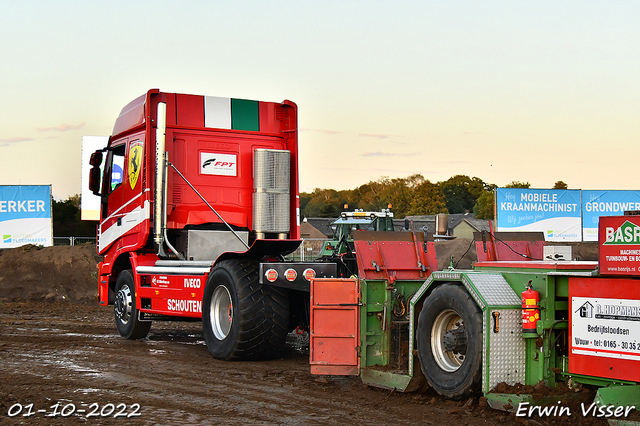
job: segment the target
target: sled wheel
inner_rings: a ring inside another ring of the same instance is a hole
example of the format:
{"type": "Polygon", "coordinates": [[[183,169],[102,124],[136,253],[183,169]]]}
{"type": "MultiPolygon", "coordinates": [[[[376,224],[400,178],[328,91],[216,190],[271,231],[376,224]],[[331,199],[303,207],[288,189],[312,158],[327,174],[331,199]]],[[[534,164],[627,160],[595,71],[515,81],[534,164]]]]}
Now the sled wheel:
{"type": "Polygon", "coordinates": [[[285,289],[260,284],[258,278],[258,264],[245,258],[220,261],[209,274],[203,297],[203,335],[209,352],[216,358],[226,360],[244,360],[273,359],[281,356],[287,336],[289,317],[288,295],[285,289]]]}
{"type": "Polygon", "coordinates": [[[417,336],[418,353],[422,371],[429,383],[439,394],[452,399],[465,399],[480,390],[482,366],[482,312],[463,286],[452,284],[443,284],[432,292],[425,301],[418,319],[417,336]]]}
{"type": "Polygon", "coordinates": [[[138,339],[146,337],[150,329],[151,325],[151,321],[140,321],[138,318],[138,311],[136,307],[135,292],[135,286],[133,276],[131,270],[124,270],[119,275],[116,284],[116,292],[114,304],[114,314],[116,327],[121,336],[127,339],[138,339]]]}

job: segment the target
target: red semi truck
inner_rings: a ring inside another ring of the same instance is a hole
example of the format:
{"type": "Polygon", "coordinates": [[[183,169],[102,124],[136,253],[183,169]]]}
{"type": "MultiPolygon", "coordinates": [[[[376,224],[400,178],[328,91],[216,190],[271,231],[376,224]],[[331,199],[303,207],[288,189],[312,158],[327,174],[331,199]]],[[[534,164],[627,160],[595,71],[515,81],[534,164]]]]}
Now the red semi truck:
{"type": "Polygon", "coordinates": [[[145,337],[153,320],[202,319],[204,337],[211,355],[223,359],[253,359],[279,357],[289,329],[309,323],[309,280],[313,277],[337,277],[337,264],[283,263],[283,256],[299,247],[298,138],[296,105],[288,100],[279,103],[168,93],[153,89],[125,106],[117,119],[107,146],[91,156],[90,189],[102,198],[97,250],[104,257],[99,266],[99,304],[114,306],[116,326],[122,337],[133,339],[145,337]]]}

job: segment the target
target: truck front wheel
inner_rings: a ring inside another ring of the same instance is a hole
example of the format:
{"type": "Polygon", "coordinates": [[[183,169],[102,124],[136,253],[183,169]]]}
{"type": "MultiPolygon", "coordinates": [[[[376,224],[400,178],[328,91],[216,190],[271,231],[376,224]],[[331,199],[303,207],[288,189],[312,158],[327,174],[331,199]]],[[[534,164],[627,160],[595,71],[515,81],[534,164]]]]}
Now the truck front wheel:
{"type": "Polygon", "coordinates": [[[121,336],[127,339],[138,339],[146,337],[150,329],[151,325],[151,321],[140,321],[138,318],[138,311],[136,306],[134,278],[131,270],[124,270],[117,277],[114,306],[114,314],[116,327],[121,336]]]}
{"type": "Polygon", "coordinates": [[[249,260],[235,259],[218,262],[209,275],[203,297],[203,335],[209,352],[216,358],[224,360],[246,360],[269,359],[280,357],[283,351],[288,329],[289,313],[288,296],[285,289],[263,285],[258,282],[258,271],[257,264],[249,260]]]}
{"type": "Polygon", "coordinates": [[[418,319],[417,336],[417,345],[421,368],[429,383],[439,394],[452,399],[465,399],[480,390],[482,365],[482,312],[463,286],[452,284],[443,284],[432,292],[425,301],[418,319]]]}

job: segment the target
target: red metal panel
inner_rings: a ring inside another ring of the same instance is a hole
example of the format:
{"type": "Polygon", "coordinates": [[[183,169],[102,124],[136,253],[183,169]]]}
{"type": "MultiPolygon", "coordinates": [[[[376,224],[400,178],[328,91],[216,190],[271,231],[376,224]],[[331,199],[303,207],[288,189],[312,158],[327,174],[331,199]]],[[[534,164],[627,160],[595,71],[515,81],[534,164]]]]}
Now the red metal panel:
{"type": "Polygon", "coordinates": [[[479,261],[474,264],[475,267],[509,268],[532,269],[541,269],[563,271],[583,271],[595,270],[597,267],[597,261],[559,261],[557,262],[549,261],[479,261]]]}
{"type": "Polygon", "coordinates": [[[116,136],[126,131],[143,124],[145,120],[145,105],[147,97],[146,93],[127,104],[121,111],[114,125],[112,136],[116,136]]]}
{"type": "Polygon", "coordinates": [[[204,96],[192,95],[176,94],[176,116],[178,126],[195,127],[200,128],[204,128],[204,96]]]}
{"type": "Polygon", "coordinates": [[[311,370],[312,374],[345,375],[359,375],[360,360],[358,352],[359,340],[359,281],[355,279],[311,279],[311,286],[310,357],[311,370]]]}
{"type": "MultiPolygon", "coordinates": [[[[174,143],[168,146],[169,157],[178,169],[198,190],[228,223],[241,227],[252,228],[253,163],[253,151],[260,148],[281,150],[287,148],[282,138],[257,134],[232,131],[200,132],[184,130],[171,132],[174,143]],[[201,155],[218,154],[234,156],[236,175],[225,176],[201,174],[201,155]]],[[[188,225],[221,222],[217,217],[201,200],[198,196],[172,168],[168,174],[168,186],[171,190],[171,197],[174,201],[173,210],[168,214],[167,223],[169,228],[181,229],[188,225]]],[[[296,158],[291,157],[292,165],[296,158]]]]}
{"type": "Polygon", "coordinates": [[[368,232],[354,233],[356,253],[358,261],[359,275],[362,279],[377,280],[387,280],[391,283],[397,279],[403,280],[426,279],[432,271],[437,269],[437,262],[434,242],[425,242],[412,233],[368,232]]]}
{"type": "Polygon", "coordinates": [[[622,380],[640,381],[640,331],[637,326],[640,322],[640,281],[636,279],[623,278],[571,277],[569,281],[569,340],[570,344],[568,373],[622,380]]]}

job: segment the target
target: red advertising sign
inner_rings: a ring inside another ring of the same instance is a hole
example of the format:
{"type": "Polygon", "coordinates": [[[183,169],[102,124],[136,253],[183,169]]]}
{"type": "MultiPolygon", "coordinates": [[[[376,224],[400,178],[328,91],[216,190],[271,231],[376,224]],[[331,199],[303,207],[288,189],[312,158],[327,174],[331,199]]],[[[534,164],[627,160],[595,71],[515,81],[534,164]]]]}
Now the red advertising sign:
{"type": "Polygon", "coordinates": [[[603,216],[599,218],[599,266],[601,275],[613,275],[640,276],[640,216],[603,216]]]}
{"type": "Polygon", "coordinates": [[[569,373],[623,380],[640,381],[640,306],[640,290],[637,279],[616,277],[570,277],[569,282],[569,340],[570,348],[568,369],[569,373]]]}

